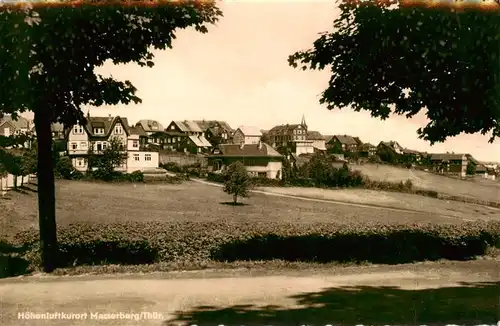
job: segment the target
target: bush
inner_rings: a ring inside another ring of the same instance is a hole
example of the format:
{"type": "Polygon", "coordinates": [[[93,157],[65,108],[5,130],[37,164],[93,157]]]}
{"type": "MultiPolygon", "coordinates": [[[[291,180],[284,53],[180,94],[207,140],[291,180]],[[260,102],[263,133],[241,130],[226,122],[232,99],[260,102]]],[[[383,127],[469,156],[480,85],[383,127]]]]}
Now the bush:
{"type": "MultiPolygon", "coordinates": [[[[102,224],[90,223],[77,223],[58,228],[58,236],[60,252],[58,266],[62,267],[86,264],[144,264],[173,261],[220,261],[280,259],[290,261],[323,262],[369,262],[390,264],[442,259],[462,260],[485,254],[490,246],[500,247],[500,222],[476,222],[457,225],[440,225],[426,224],[420,225],[364,224],[341,225],[330,223],[319,223],[314,225],[267,222],[252,222],[236,224],[225,220],[218,220],[207,222],[129,222],[102,224]]],[[[31,249],[26,256],[34,265],[38,263],[38,230],[33,229],[16,234],[16,243],[31,249]]]]}
{"type": "Polygon", "coordinates": [[[176,173],[180,173],[184,172],[184,170],[181,166],[174,162],[167,162],[169,163],[161,164],[160,167],[168,171],[176,173]]]}
{"type": "Polygon", "coordinates": [[[132,182],[144,182],[144,175],[142,171],[138,170],[137,171],[133,171],[133,172],[127,175],[128,180],[132,182]]]}
{"type": "Polygon", "coordinates": [[[219,183],[223,183],[225,182],[225,178],[224,175],[211,172],[210,171],[207,175],[207,180],[212,182],[219,183]]]}
{"type": "Polygon", "coordinates": [[[65,156],[57,160],[54,171],[56,176],[60,178],[66,179],[70,179],[72,178],[72,174],[75,170],[69,157],[65,156]]]}

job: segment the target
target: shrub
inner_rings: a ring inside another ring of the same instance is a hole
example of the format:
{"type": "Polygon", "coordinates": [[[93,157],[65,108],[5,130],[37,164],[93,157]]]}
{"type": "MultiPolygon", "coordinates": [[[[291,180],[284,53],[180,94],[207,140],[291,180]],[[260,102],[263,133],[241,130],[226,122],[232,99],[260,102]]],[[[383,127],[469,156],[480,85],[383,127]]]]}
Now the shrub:
{"type": "Polygon", "coordinates": [[[65,156],[66,157],[62,157],[56,162],[55,169],[54,173],[55,172],[56,176],[65,179],[71,179],[72,174],[75,170],[69,157],[65,156]]]}
{"type": "MultiPolygon", "coordinates": [[[[455,225],[413,224],[409,225],[381,224],[360,224],[342,225],[330,223],[304,224],[295,224],[268,222],[252,222],[236,224],[225,220],[217,220],[208,222],[129,222],[102,224],[88,223],[77,223],[58,228],[58,236],[60,252],[59,267],[86,264],[138,264],[155,262],[216,260],[221,261],[282,259],[289,261],[326,262],[338,261],[343,262],[405,263],[417,261],[444,259],[462,260],[485,254],[489,246],[500,247],[500,222],[477,222],[455,225]]],[[[16,243],[31,249],[25,257],[36,265],[38,261],[38,230],[32,229],[16,235],[16,243]]]]}
{"type": "Polygon", "coordinates": [[[127,175],[129,181],[134,182],[144,182],[144,175],[142,171],[138,170],[137,171],[133,171],[133,172],[127,175]]]}
{"type": "Polygon", "coordinates": [[[168,162],[164,164],[162,164],[159,166],[168,171],[176,173],[180,173],[184,172],[184,170],[181,166],[174,162],[168,162]]]}
{"type": "Polygon", "coordinates": [[[208,173],[207,174],[207,180],[213,182],[220,183],[224,183],[225,180],[224,175],[216,173],[210,172],[208,173]]]}

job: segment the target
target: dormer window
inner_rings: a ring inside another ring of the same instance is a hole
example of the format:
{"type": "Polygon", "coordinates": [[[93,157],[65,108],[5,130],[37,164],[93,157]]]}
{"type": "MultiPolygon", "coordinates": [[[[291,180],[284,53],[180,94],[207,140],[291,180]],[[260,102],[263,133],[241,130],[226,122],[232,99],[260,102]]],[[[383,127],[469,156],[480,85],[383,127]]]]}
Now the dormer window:
{"type": "Polygon", "coordinates": [[[104,128],[94,128],[94,134],[99,135],[103,135],[104,133],[104,128]]]}

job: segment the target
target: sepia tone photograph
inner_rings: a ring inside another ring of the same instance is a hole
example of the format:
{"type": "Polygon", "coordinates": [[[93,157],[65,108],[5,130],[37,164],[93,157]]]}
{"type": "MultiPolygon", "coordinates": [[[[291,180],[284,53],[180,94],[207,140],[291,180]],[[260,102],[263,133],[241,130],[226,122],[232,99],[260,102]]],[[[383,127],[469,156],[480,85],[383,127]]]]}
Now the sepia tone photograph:
{"type": "Polygon", "coordinates": [[[362,0],[160,0],[0,1],[0,325],[34,325],[247,326],[270,325],[500,325],[500,1],[362,0]]]}

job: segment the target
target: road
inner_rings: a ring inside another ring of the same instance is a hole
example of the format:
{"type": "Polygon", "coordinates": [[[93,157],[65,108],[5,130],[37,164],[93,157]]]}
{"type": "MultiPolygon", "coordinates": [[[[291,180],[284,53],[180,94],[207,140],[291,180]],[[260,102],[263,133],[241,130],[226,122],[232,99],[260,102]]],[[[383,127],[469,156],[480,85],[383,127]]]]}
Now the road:
{"type": "Polygon", "coordinates": [[[469,262],[446,262],[391,266],[336,267],[328,270],[280,271],[272,273],[249,271],[212,271],[138,275],[82,276],[35,276],[0,280],[0,305],[2,316],[0,321],[2,325],[152,325],[159,326],[182,325],[299,325],[303,323],[320,325],[333,324],[463,324],[495,324],[499,317],[499,288],[498,261],[481,260],[469,262]],[[51,320],[42,320],[40,314],[58,312],[51,320]]]}

